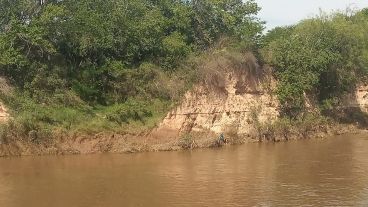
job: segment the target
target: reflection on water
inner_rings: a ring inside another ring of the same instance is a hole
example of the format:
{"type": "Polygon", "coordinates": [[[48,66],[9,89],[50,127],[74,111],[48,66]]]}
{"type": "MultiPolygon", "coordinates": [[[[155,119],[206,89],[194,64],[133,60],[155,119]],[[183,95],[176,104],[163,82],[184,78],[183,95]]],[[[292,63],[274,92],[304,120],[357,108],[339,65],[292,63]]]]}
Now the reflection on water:
{"type": "Polygon", "coordinates": [[[313,206],[368,206],[368,137],[363,135],[339,137],[324,140],[311,140],[273,144],[272,143],[252,144],[213,150],[201,150],[190,152],[172,152],[112,155],[71,156],[61,157],[33,157],[0,159],[0,206],[8,207],[45,207],[54,206],[58,207],[71,206],[75,207],[106,206],[294,206],[298,205],[313,206]]]}

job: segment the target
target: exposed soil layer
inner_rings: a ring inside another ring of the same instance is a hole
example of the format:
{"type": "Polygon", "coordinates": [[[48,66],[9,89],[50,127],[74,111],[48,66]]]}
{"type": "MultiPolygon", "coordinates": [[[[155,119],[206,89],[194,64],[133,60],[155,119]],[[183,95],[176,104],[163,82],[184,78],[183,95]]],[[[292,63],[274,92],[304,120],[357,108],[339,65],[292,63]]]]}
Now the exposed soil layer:
{"type": "MultiPolygon", "coordinates": [[[[240,144],[263,141],[255,137],[226,137],[227,143],[219,142],[216,133],[206,132],[208,133],[193,133],[188,139],[184,138],[178,138],[163,136],[160,138],[147,135],[143,136],[102,133],[94,136],[80,135],[71,136],[61,135],[57,138],[48,141],[37,143],[25,140],[18,140],[0,144],[0,157],[7,156],[45,155],[61,155],[80,154],[111,153],[129,153],[155,151],[173,151],[190,149],[214,147],[220,147],[228,145],[240,144]]],[[[310,132],[307,138],[325,138],[336,134],[357,133],[366,133],[368,131],[360,130],[353,126],[341,125],[329,128],[326,132],[316,131],[310,132]]],[[[301,136],[288,137],[288,140],[296,140],[301,138],[301,136]]],[[[275,141],[286,141],[280,138],[275,141]]]]}
{"type": "MultiPolygon", "coordinates": [[[[275,83],[265,68],[260,68],[255,59],[252,55],[247,55],[245,63],[235,67],[228,59],[211,62],[211,68],[222,68],[218,75],[209,77],[186,93],[180,105],[168,113],[158,127],[149,132],[143,132],[139,135],[110,133],[106,132],[93,135],[71,134],[66,132],[57,134],[52,138],[35,142],[28,138],[10,140],[0,143],[0,156],[56,154],[82,154],[111,152],[116,153],[151,151],[163,151],[189,149],[205,147],[219,147],[225,144],[218,140],[219,134],[226,133],[226,144],[238,144],[249,142],[265,141],[254,135],[254,121],[262,123],[273,123],[279,116],[277,100],[270,91],[275,87],[275,83]],[[252,71],[264,71],[256,74],[252,71]]],[[[320,138],[335,134],[350,133],[359,131],[356,123],[334,125],[310,131],[307,136],[295,133],[286,139],[277,137],[272,141],[280,141],[315,137],[320,138]]],[[[357,88],[355,93],[346,98],[345,108],[355,108],[363,112],[368,112],[368,86],[362,85],[357,88]]],[[[8,116],[4,107],[0,107],[0,120],[7,120],[8,116]]]]}

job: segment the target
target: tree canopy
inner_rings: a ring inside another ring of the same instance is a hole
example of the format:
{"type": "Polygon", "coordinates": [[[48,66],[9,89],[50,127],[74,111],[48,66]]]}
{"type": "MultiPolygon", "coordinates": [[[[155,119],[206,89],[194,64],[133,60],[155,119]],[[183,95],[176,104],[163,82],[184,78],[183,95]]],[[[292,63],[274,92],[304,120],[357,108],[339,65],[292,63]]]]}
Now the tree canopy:
{"type": "Polygon", "coordinates": [[[203,0],[199,1],[175,0],[51,0],[44,1],[33,0],[0,0],[0,75],[6,76],[16,85],[28,91],[32,95],[36,96],[39,91],[54,93],[59,89],[72,89],[83,99],[89,102],[104,104],[120,99],[125,100],[129,95],[129,88],[117,98],[110,99],[115,85],[124,86],[124,78],[129,73],[140,73],[139,69],[142,63],[150,63],[157,66],[163,71],[175,71],[181,61],[190,54],[209,48],[222,36],[230,36],[240,41],[252,43],[258,39],[262,29],[262,23],[255,16],[260,9],[254,0],[247,1],[237,0],[203,0]]]}
{"type": "Polygon", "coordinates": [[[368,37],[366,29],[368,28],[368,17],[365,9],[359,12],[351,15],[339,13],[328,15],[323,14],[315,18],[305,20],[295,26],[282,28],[277,28],[270,32],[265,36],[264,41],[265,46],[264,51],[266,62],[275,67],[275,74],[279,82],[278,84],[277,93],[284,114],[291,117],[296,117],[305,110],[306,96],[311,95],[316,98],[322,109],[330,108],[339,103],[344,94],[352,92],[359,80],[367,74],[368,70],[368,58],[367,54],[368,50],[368,37]]]}

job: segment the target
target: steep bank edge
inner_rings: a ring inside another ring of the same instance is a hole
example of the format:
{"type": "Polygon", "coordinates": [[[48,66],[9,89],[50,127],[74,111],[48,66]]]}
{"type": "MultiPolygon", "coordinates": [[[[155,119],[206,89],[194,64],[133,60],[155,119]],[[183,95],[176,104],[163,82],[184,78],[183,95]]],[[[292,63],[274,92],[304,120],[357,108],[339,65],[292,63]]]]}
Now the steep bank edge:
{"type": "MultiPolygon", "coordinates": [[[[250,138],[252,142],[253,118],[253,114],[258,114],[258,118],[260,122],[271,122],[276,120],[278,116],[278,103],[275,97],[268,93],[264,85],[259,84],[255,87],[244,86],[241,76],[231,73],[227,73],[223,90],[212,90],[203,84],[200,84],[191,91],[187,92],[181,104],[167,114],[165,118],[156,129],[147,134],[136,135],[107,133],[102,133],[94,135],[75,135],[71,137],[67,134],[60,134],[50,141],[45,143],[33,143],[28,141],[20,140],[5,144],[0,143],[0,156],[29,155],[58,154],[84,154],[110,152],[115,153],[153,151],[158,151],[181,150],[183,147],[180,142],[181,136],[189,133],[198,134],[201,138],[197,140],[196,147],[209,147],[214,146],[214,142],[219,133],[230,131],[242,137],[250,138]]],[[[346,106],[355,108],[359,107],[363,111],[368,112],[368,86],[362,85],[357,88],[355,93],[350,99],[350,103],[346,106]]],[[[9,116],[4,107],[4,120],[8,120],[9,116]]],[[[350,128],[344,132],[352,132],[349,130],[355,128],[350,128]]]]}
{"type": "Polygon", "coordinates": [[[267,92],[261,84],[252,89],[246,86],[242,86],[240,77],[233,73],[226,74],[224,90],[210,90],[203,84],[196,87],[193,91],[187,92],[183,101],[177,108],[168,113],[157,129],[152,132],[151,136],[163,136],[163,134],[168,134],[172,136],[177,137],[183,134],[195,132],[212,132],[216,134],[224,133],[230,130],[240,136],[250,136],[253,129],[254,115],[257,114],[258,120],[262,123],[275,121],[279,115],[278,108],[278,103],[276,99],[272,94],[267,92]]]}

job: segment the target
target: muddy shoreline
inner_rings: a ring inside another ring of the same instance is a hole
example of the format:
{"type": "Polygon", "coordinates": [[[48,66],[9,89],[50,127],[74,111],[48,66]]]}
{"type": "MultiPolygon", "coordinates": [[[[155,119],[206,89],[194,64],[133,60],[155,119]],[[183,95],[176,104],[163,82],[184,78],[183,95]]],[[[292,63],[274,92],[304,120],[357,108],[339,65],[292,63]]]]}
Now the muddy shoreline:
{"type": "Polygon", "coordinates": [[[253,136],[248,134],[243,136],[231,137],[227,136],[227,143],[218,143],[216,134],[212,133],[201,133],[191,134],[190,138],[164,136],[159,137],[148,134],[142,135],[137,135],[109,133],[101,133],[94,135],[81,135],[75,134],[71,136],[66,134],[60,134],[55,138],[37,143],[27,140],[22,139],[12,140],[7,143],[0,143],[0,157],[23,156],[56,155],[98,154],[103,153],[131,153],[144,152],[167,151],[192,150],[199,148],[214,148],[221,147],[225,145],[238,145],[247,143],[264,142],[281,142],[304,139],[322,139],[336,135],[347,134],[368,133],[368,131],[352,125],[337,125],[322,131],[312,131],[308,133],[307,137],[295,134],[289,137],[276,137],[271,140],[253,136]]]}

